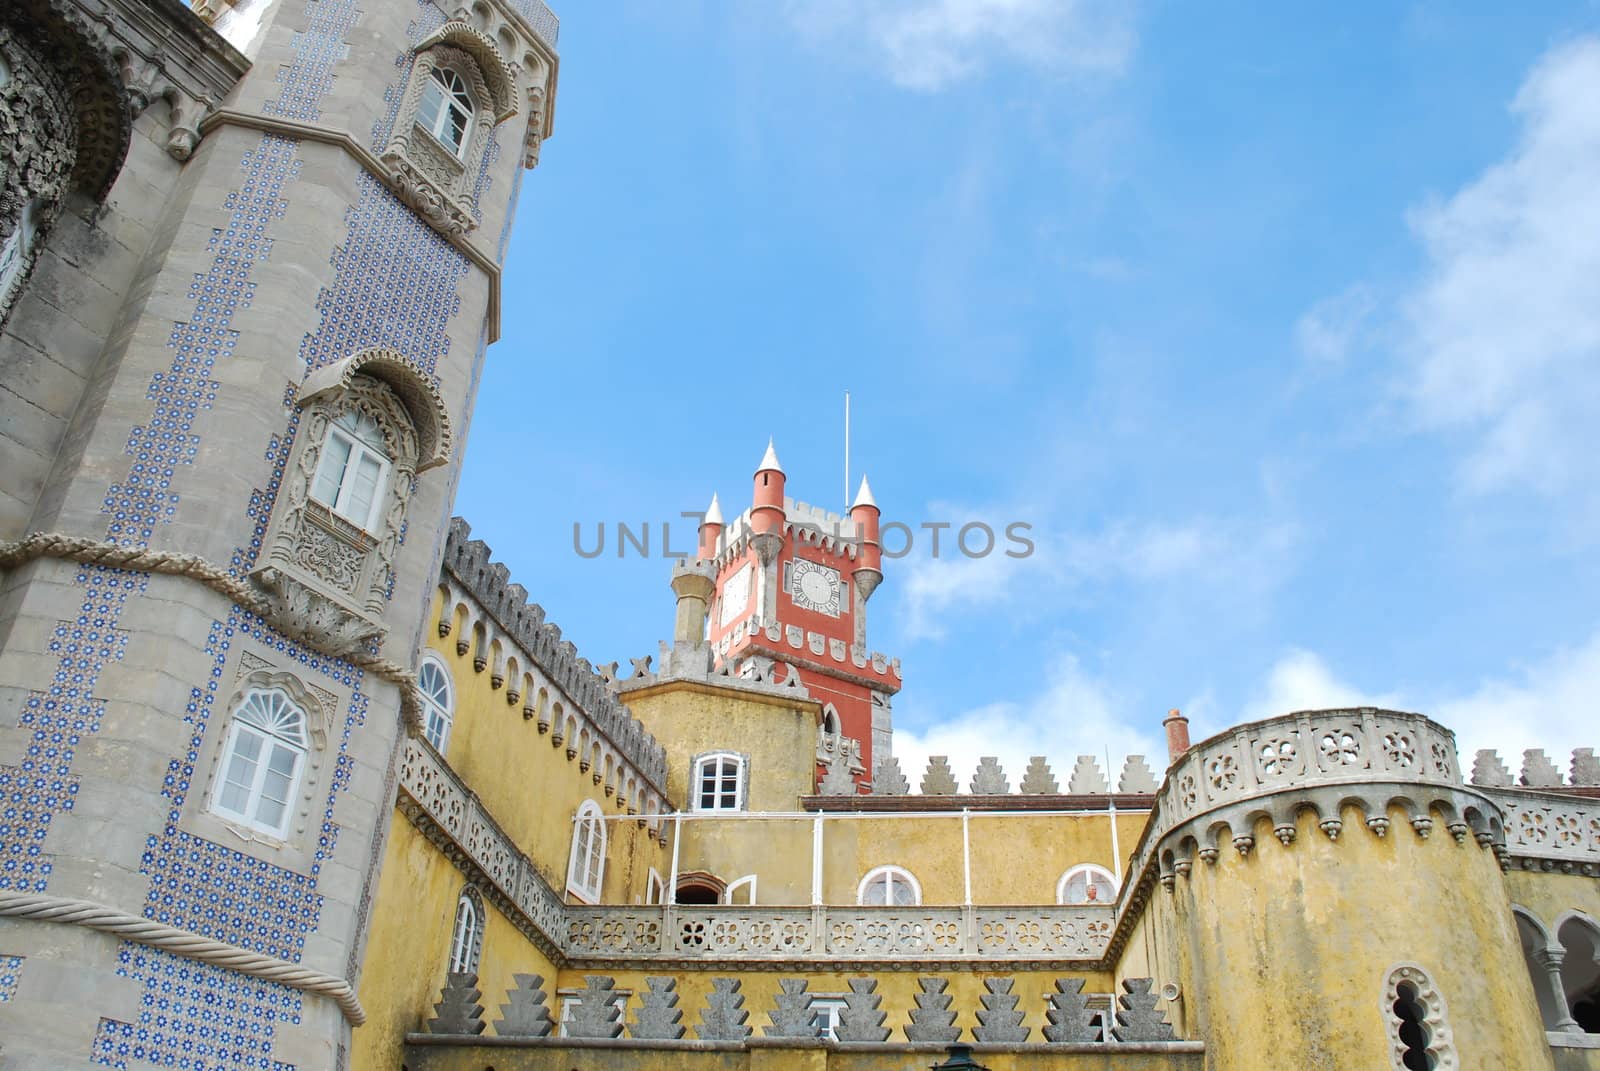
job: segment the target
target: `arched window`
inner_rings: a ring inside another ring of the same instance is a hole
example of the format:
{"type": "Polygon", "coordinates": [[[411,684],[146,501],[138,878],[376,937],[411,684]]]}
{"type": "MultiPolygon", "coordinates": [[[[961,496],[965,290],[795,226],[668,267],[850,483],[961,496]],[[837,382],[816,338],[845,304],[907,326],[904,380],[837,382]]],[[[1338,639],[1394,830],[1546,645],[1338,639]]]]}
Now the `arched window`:
{"type": "Polygon", "coordinates": [[[459,73],[448,67],[435,67],[424,87],[417,114],[417,123],[450,149],[458,156],[462,155],[467,144],[474,112],[474,103],[466,81],[459,73]]]}
{"type": "Polygon", "coordinates": [[[425,737],[441,755],[445,754],[453,719],[453,696],[449,674],[443,663],[430,653],[424,657],[418,671],[418,685],[422,700],[425,737]]]}
{"type": "Polygon", "coordinates": [[[1446,1020],[1443,1000],[1424,971],[1414,964],[1402,964],[1391,971],[1386,979],[1382,1003],[1390,1045],[1392,1067],[1398,1071],[1433,1071],[1444,1066],[1454,1066],[1454,1047],[1446,1020]]]}
{"type": "Polygon", "coordinates": [[[1556,921],[1556,937],[1562,949],[1559,967],[1563,998],[1571,1018],[1582,1031],[1589,1034],[1600,1034],[1600,925],[1588,916],[1578,912],[1573,912],[1556,921]]]}
{"type": "Polygon", "coordinates": [[[312,486],[312,497],[359,528],[369,532],[376,530],[391,461],[385,450],[382,430],[372,416],[358,409],[348,409],[330,422],[312,486]]]}
{"type": "Polygon", "coordinates": [[[864,906],[914,906],[921,904],[922,896],[920,886],[914,876],[904,869],[896,866],[880,866],[868,872],[859,885],[857,903],[864,906]]]}
{"type": "Polygon", "coordinates": [[[212,811],[248,827],[280,838],[287,832],[307,750],[306,714],[283,689],[255,689],[248,691],[235,709],[223,755],[221,776],[212,803],[212,811]]]}
{"type": "Polygon", "coordinates": [[[450,947],[449,968],[450,973],[473,973],[477,971],[482,942],[485,919],[481,896],[469,886],[464,888],[458,900],[450,947]]]}
{"type": "Polygon", "coordinates": [[[828,704],[824,707],[822,719],[822,731],[825,736],[833,737],[838,736],[841,730],[841,724],[838,714],[832,704],[828,704]]]}
{"type": "Polygon", "coordinates": [[[697,757],[694,762],[693,785],[693,809],[699,811],[738,811],[744,806],[746,761],[743,756],[725,751],[697,757]]]}
{"type": "Polygon", "coordinates": [[[567,891],[586,903],[598,903],[601,897],[605,860],[606,832],[601,808],[594,800],[585,800],[577,810],[567,878],[567,891]]]}
{"type": "Polygon", "coordinates": [[[1060,905],[1113,904],[1117,893],[1116,881],[1111,872],[1102,867],[1091,864],[1082,864],[1068,869],[1057,882],[1056,901],[1060,905]]]}

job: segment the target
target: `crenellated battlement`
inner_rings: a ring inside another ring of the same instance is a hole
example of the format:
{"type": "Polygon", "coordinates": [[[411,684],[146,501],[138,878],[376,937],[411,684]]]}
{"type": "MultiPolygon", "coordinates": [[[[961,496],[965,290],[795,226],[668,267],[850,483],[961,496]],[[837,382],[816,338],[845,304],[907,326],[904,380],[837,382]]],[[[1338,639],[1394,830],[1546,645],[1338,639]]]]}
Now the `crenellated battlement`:
{"type": "MultiPolygon", "coordinates": [[[[460,628],[457,644],[462,653],[475,646],[474,665],[479,672],[490,671],[493,686],[508,687],[508,702],[525,701],[524,716],[539,720],[541,732],[549,731],[575,753],[578,738],[589,735],[577,721],[584,721],[636,771],[665,810],[666,751],[617,699],[606,678],[582,657],[520,583],[512,582],[507,565],[491,559],[491,550],[483,541],[472,539],[469,524],[459,516],[451,520],[442,566],[443,609],[437,624],[441,638],[460,628]],[[541,673],[567,702],[551,704],[547,692],[533,676],[541,673]],[[460,595],[465,595],[484,611],[488,622],[474,619],[460,595]],[[525,658],[519,662],[511,646],[521,650],[525,658]]],[[[637,803],[643,793],[638,787],[610,786],[637,803]]]]}
{"type": "Polygon", "coordinates": [[[991,796],[1019,795],[1024,796],[1152,796],[1158,789],[1157,777],[1141,754],[1126,756],[1114,790],[1095,756],[1078,755],[1063,787],[1045,756],[1033,756],[1014,787],[997,757],[982,757],[964,789],[951,767],[948,756],[936,755],[931,757],[914,794],[897,758],[891,756],[875,762],[871,795],[892,797],[991,796]]]}
{"type": "Polygon", "coordinates": [[[1596,756],[1593,748],[1576,748],[1572,753],[1568,774],[1565,782],[1561,771],[1541,748],[1524,750],[1520,778],[1514,778],[1496,750],[1491,749],[1477,750],[1470,777],[1470,784],[1488,787],[1511,787],[1517,785],[1531,788],[1600,787],[1600,757],[1596,756]]]}

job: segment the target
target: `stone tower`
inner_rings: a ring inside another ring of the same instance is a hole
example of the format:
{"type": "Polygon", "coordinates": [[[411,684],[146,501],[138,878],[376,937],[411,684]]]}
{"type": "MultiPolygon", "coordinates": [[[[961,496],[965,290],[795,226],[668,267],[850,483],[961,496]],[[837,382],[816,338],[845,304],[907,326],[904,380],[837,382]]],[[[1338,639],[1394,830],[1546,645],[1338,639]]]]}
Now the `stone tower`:
{"type": "Polygon", "coordinates": [[[10,1066],[344,1067],[350,1028],[365,1016],[355,996],[366,918],[393,798],[394,757],[418,711],[412,667],[442,545],[485,347],[498,337],[502,265],[522,176],[550,132],[556,82],[556,17],[538,0],[108,0],[18,0],[0,7],[0,606],[0,962],[0,1057],[10,1066]]]}
{"type": "Polygon", "coordinates": [[[751,508],[726,525],[715,498],[700,529],[700,552],[714,578],[707,638],[719,664],[766,660],[797,668],[812,697],[824,704],[823,767],[841,762],[859,787],[869,787],[875,762],[889,758],[891,745],[891,698],[900,689],[899,663],[867,648],[867,602],[883,578],[879,531],[880,512],[865,477],[847,518],[785,496],[786,475],[770,442],[754,476],[751,508]]]}

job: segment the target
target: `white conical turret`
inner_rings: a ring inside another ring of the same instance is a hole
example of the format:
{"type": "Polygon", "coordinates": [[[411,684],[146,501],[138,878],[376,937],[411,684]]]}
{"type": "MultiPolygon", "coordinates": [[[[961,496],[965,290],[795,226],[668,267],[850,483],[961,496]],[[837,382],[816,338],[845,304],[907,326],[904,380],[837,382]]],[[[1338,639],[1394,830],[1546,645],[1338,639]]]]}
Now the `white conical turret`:
{"type": "Polygon", "coordinates": [[[776,454],[773,440],[769,438],[769,444],[756,472],[771,471],[780,473],[784,472],[776,454]]]}
{"type": "Polygon", "coordinates": [[[852,510],[859,506],[865,506],[878,507],[867,479],[864,474],[858,492],[851,506],[852,510]]]}
{"type": "Polygon", "coordinates": [[[720,525],[724,524],[724,519],[720,507],[718,496],[714,493],[710,504],[705,512],[702,523],[720,525]]]}

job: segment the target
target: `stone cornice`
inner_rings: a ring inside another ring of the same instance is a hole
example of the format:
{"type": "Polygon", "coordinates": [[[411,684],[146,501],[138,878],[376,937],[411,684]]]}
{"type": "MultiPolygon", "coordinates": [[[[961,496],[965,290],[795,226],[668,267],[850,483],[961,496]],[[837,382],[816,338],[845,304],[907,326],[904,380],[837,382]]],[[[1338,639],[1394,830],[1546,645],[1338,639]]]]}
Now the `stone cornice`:
{"type": "MultiPolygon", "coordinates": [[[[231,126],[255,130],[288,138],[331,145],[344,151],[400,199],[406,200],[389,167],[348,132],[308,123],[225,108],[214,111],[199,123],[199,132],[202,137],[219,128],[231,126]]],[[[430,227],[485,275],[489,285],[487,310],[488,342],[496,342],[500,335],[501,289],[501,268],[498,262],[463,235],[453,233],[440,222],[419,211],[415,216],[430,227]]]]}

